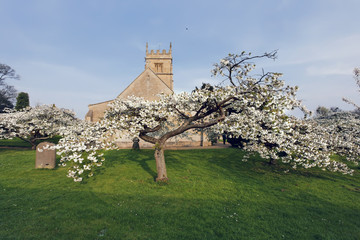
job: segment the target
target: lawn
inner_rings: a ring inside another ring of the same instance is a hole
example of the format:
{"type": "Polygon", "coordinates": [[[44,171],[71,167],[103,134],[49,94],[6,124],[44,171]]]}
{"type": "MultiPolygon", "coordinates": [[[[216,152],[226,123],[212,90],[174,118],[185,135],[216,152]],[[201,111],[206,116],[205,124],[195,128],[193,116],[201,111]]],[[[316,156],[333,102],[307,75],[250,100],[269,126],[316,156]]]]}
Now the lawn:
{"type": "MultiPolygon", "coordinates": [[[[12,139],[0,139],[0,148],[8,147],[15,148],[30,148],[32,147],[31,144],[18,138],[14,138],[12,139]]],[[[41,140],[36,141],[36,144],[38,144],[41,142],[47,141],[49,142],[58,143],[58,142],[61,137],[60,136],[56,136],[54,137],[49,139],[41,140]]]]}
{"type": "Polygon", "coordinates": [[[106,162],[96,175],[83,183],[76,183],[66,176],[66,168],[57,168],[53,170],[34,170],[35,158],[35,151],[29,150],[0,149],[0,239],[355,239],[360,239],[360,185],[359,168],[354,176],[348,176],[336,173],[324,172],[318,169],[290,171],[287,165],[270,166],[261,158],[253,158],[246,162],[241,161],[243,151],[235,149],[171,150],[165,152],[170,183],[166,185],[161,185],[154,182],[156,168],[152,150],[122,150],[106,152],[106,162]]]}

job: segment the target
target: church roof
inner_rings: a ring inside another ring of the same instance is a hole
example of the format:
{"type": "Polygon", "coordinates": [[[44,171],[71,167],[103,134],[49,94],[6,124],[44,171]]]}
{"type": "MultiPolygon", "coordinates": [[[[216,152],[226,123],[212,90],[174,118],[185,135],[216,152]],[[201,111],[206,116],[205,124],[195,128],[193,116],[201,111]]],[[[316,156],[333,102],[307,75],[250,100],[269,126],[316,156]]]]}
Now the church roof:
{"type": "Polygon", "coordinates": [[[115,100],[108,100],[106,101],[101,102],[97,103],[87,105],[90,106],[106,103],[109,103],[115,100]]]}
{"type": "MultiPolygon", "coordinates": [[[[148,100],[153,100],[157,99],[157,94],[163,93],[172,94],[173,92],[164,82],[164,81],[159,78],[150,68],[147,68],[120,93],[116,98],[126,98],[133,95],[135,96],[142,97],[148,100]]],[[[106,103],[109,103],[115,100],[110,100],[102,102],[87,105],[89,106],[93,106],[106,103]]]]}
{"type": "MultiPolygon", "coordinates": [[[[156,53],[152,50],[149,54],[148,47],[146,48],[145,69],[140,75],[136,78],[118,95],[116,99],[124,99],[130,96],[142,97],[143,98],[150,101],[159,100],[159,93],[169,94],[173,94],[173,81],[171,47],[171,43],[169,52],[157,50],[156,53]]],[[[85,118],[89,121],[98,121],[104,116],[104,112],[109,108],[109,104],[115,100],[110,100],[106,101],[88,105],[89,110],[85,118]]]]}
{"type": "Polygon", "coordinates": [[[161,93],[163,93],[170,94],[174,92],[166,85],[164,81],[159,78],[150,68],[147,68],[126,88],[116,97],[119,98],[126,98],[133,95],[135,96],[142,97],[148,100],[153,100],[158,99],[157,95],[161,93]]]}

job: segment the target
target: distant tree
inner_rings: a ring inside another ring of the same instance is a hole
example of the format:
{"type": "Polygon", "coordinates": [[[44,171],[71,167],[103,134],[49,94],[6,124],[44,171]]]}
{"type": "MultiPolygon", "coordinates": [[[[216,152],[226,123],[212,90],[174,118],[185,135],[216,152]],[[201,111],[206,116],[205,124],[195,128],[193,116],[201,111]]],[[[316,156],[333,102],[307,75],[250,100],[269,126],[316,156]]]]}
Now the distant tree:
{"type": "Polygon", "coordinates": [[[316,116],[317,118],[321,117],[325,117],[331,115],[331,114],[336,113],[343,112],[343,110],[338,107],[332,106],[334,107],[327,108],[323,106],[320,106],[316,109],[315,113],[316,111],[316,116]]]}
{"type": "Polygon", "coordinates": [[[356,108],[357,109],[353,110],[353,113],[359,115],[360,115],[360,109],[356,108]]]}
{"type": "Polygon", "coordinates": [[[16,80],[20,79],[20,76],[16,74],[15,70],[13,69],[9,66],[5,64],[0,64],[0,113],[2,113],[3,112],[5,108],[12,108],[14,107],[14,103],[16,96],[16,91],[14,87],[10,85],[8,85],[5,81],[8,79],[16,79],[16,80]]]}
{"type": "Polygon", "coordinates": [[[20,92],[17,97],[16,102],[15,110],[16,108],[16,110],[20,110],[24,108],[29,106],[29,97],[28,93],[22,92],[20,92]]]}
{"type": "Polygon", "coordinates": [[[338,107],[330,107],[330,111],[334,113],[340,112],[344,111],[338,107]]]}
{"type": "Polygon", "coordinates": [[[327,149],[329,151],[345,157],[350,161],[354,161],[357,166],[358,164],[360,149],[360,115],[352,111],[329,111],[328,115],[321,115],[309,120],[309,121],[313,123],[318,126],[313,129],[316,135],[322,136],[322,141],[326,143],[327,149]]]}
{"type": "Polygon", "coordinates": [[[9,66],[5,64],[1,64],[0,62],[0,85],[6,84],[3,82],[7,79],[14,79],[19,80],[20,78],[21,77],[17,74],[16,73],[14,69],[13,69],[9,66]]]}
{"type": "Polygon", "coordinates": [[[327,116],[330,112],[331,111],[327,108],[323,106],[319,106],[316,110],[316,115],[319,116],[327,116]]]}
{"type": "Polygon", "coordinates": [[[0,113],[3,113],[5,108],[9,108],[11,109],[14,107],[13,100],[16,94],[16,90],[11,86],[6,86],[0,89],[0,113]]]}

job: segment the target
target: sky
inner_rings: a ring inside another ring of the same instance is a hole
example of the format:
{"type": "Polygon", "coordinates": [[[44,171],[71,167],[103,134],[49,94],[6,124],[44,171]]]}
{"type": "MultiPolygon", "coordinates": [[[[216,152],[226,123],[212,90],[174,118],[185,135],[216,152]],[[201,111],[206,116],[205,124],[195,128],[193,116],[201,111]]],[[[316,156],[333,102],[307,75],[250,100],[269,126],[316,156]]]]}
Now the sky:
{"type": "Polygon", "coordinates": [[[127,87],[144,69],[145,46],[148,41],[149,49],[168,49],[171,41],[172,46],[174,81],[174,92],[190,91],[204,82],[219,83],[221,79],[212,78],[210,72],[214,64],[229,53],[240,53],[244,50],[256,54],[278,50],[277,60],[263,60],[256,62],[258,68],[273,72],[281,72],[287,85],[299,86],[298,96],[309,109],[314,111],[318,106],[333,107],[349,110],[354,108],[343,102],[341,97],[346,97],[360,104],[360,94],[353,78],[353,69],[360,65],[360,0],[223,0],[219,1],[209,0],[176,1],[162,0],[0,0],[0,63],[9,65],[21,76],[21,80],[9,80],[7,84],[14,85],[18,92],[29,92],[31,105],[54,104],[59,107],[74,110],[79,118],[83,118],[88,110],[88,105],[113,99],[127,87]]]}

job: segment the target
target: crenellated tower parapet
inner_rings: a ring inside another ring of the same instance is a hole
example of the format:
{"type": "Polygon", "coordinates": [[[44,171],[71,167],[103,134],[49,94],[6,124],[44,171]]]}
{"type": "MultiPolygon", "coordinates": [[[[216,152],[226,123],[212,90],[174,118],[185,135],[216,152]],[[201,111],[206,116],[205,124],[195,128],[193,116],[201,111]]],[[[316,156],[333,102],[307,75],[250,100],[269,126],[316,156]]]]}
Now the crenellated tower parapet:
{"type": "Polygon", "coordinates": [[[148,43],[146,43],[145,69],[150,68],[171,90],[173,90],[173,79],[172,58],[172,45],[170,42],[170,47],[168,51],[164,50],[160,51],[159,49],[155,51],[150,49],[150,53],[148,47],[148,43]]]}

